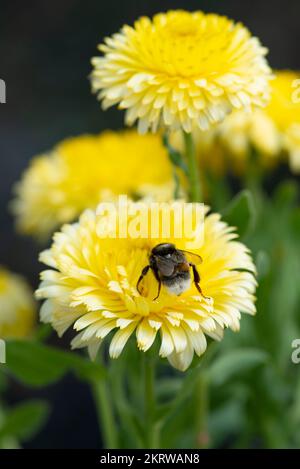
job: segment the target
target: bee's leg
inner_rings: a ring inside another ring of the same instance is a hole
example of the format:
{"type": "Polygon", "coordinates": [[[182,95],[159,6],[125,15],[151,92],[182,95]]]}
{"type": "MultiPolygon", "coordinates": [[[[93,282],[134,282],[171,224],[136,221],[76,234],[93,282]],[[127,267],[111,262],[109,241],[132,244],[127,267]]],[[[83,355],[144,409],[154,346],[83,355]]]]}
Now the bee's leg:
{"type": "Polygon", "coordinates": [[[161,286],[161,281],[162,280],[158,279],[158,291],[157,295],[153,300],[154,302],[157,298],[158,300],[159,294],[160,296],[161,286]]]}
{"type": "Polygon", "coordinates": [[[198,271],[196,267],[193,263],[188,264],[191,266],[193,271],[194,283],[198,291],[201,295],[203,297],[208,300],[211,300],[211,298],[204,295],[201,288],[199,282],[200,284],[200,276],[198,271]]]}
{"type": "Polygon", "coordinates": [[[138,280],[136,287],[139,294],[141,294],[141,292],[139,288],[140,283],[144,277],[148,272],[150,268],[150,265],[148,265],[144,267],[138,280]]]}
{"type": "Polygon", "coordinates": [[[157,296],[152,300],[154,301],[159,297],[161,289],[161,283],[162,283],[158,273],[156,269],[154,268],[152,268],[153,273],[158,283],[158,291],[157,296]]]}

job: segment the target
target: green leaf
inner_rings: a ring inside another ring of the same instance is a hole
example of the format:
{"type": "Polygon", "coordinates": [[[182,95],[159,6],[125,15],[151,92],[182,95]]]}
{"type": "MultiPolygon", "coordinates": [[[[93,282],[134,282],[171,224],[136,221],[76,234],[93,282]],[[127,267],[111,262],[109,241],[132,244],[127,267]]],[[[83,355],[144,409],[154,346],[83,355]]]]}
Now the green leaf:
{"type": "Polygon", "coordinates": [[[295,208],[290,215],[290,223],[292,231],[292,232],[297,239],[297,241],[300,237],[300,208],[295,208]]]}
{"type": "Polygon", "coordinates": [[[17,340],[7,342],[7,363],[5,369],[16,378],[22,382],[30,386],[44,386],[59,380],[67,371],[72,371],[80,378],[87,380],[102,379],[105,375],[105,368],[85,358],[74,352],[68,352],[61,350],[57,350],[49,346],[34,342],[17,340]]]}
{"type": "Polygon", "coordinates": [[[0,449],[20,449],[20,445],[18,441],[13,437],[6,437],[2,439],[0,437],[0,449]]]}
{"type": "Polygon", "coordinates": [[[3,369],[3,365],[1,365],[0,372],[0,394],[2,394],[4,393],[6,389],[8,384],[6,375],[4,374],[3,369]]]}
{"type": "Polygon", "coordinates": [[[50,324],[42,324],[42,323],[36,328],[35,332],[34,337],[33,339],[41,342],[45,341],[46,339],[50,337],[52,332],[53,332],[53,329],[50,324]]]}
{"type": "Polygon", "coordinates": [[[277,209],[279,209],[293,206],[296,202],[299,195],[299,190],[298,185],[296,181],[285,181],[276,190],[274,198],[277,209]]]}
{"type": "Polygon", "coordinates": [[[4,423],[0,429],[0,439],[9,437],[13,437],[18,440],[25,441],[33,437],[42,427],[48,418],[49,412],[49,407],[46,402],[38,400],[32,400],[32,401],[20,404],[16,406],[6,414],[6,417],[4,423]]]}
{"type": "Polygon", "coordinates": [[[156,389],[157,394],[161,399],[167,397],[176,395],[179,391],[182,384],[182,378],[174,378],[167,377],[165,378],[161,378],[157,384],[156,389]]]}
{"type": "Polygon", "coordinates": [[[215,361],[207,371],[210,381],[214,384],[220,386],[236,375],[244,372],[266,363],[268,359],[268,354],[262,350],[247,348],[243,349],[235,349],[224,354],[217,359],[215,361]]]}
{"type": "Polygon", "coordinates": [[[256,219],[256,214],[254,201],[250,191],[244,190],[234,197],[231,202],[223,212],[223,218],[228,224],[237,228],[238,233],[240,237],[244,237],[254,227],[256,219]]]}
{"type": "Polygon", "coordinates": [[[164,404],[158,405],[155,411],[155,421],[156,423],[160,423],[164,421],[165,418],[169,415],[172,410],[172,405],[171,403],[168,403],[164,404]]]}
{"type": "Polygon", "coordinates": [[[213,446],[216,447],[221,446],[224,441],[224,434],[228,438],[229,435],[232,438],[233,435],[240,435],[245,427],[245,421],[246,417],[245,412],[245,407],[241,401],[235,398],[229,399],[216,408],[212,410],[209,416],[209,421],[208,425],[209,433],[213,438],[213,446]]]}

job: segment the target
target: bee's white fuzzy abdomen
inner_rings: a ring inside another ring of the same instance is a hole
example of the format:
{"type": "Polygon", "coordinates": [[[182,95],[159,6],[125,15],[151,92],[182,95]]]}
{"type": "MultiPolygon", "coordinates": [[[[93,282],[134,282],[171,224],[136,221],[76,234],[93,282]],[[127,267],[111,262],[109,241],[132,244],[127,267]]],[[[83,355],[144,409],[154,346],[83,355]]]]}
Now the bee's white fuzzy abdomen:
{"type": "Polygon", "coordinates": [[[170,283],[167,285],[167,289],[169,292],[170,293],[174,295],[179,295],[186,291],[190,288],[191,284],[191,280],[190,278],[188,279],[176,278],[178,279],[174,279],[172,283],[170,283]]]}

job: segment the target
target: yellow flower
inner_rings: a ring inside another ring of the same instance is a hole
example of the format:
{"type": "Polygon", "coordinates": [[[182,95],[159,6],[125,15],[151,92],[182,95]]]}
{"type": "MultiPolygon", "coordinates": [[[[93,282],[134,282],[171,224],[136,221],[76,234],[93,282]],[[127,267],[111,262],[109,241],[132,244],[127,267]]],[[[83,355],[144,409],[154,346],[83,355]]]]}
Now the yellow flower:
{"type": "Polygon", "coordinates": [[[223,174],[229,170],[237,175],[244,174],[247,170],[253,149],[257,152],[258,158],[257,164],[266,169],[278,164],[278,155],[281,149],[281,140],[277,129],[273,121],[267,116],[265,111],[256,109],[251,113],[247,113],[240,111],[235,111],[217,128],[210,132],[209,131],[195,137],[197,144],[200,165],[204,166],[216,174],[223,174]]]}
{"type": "MultiPolygon", "coordinates": [[[[187,369],[195,353],[200,356],[206,350],[206,335],[221,340],[224,327],[239,330],[240,312],[254,314],[255,269],[248,250],[243,244],[237,241],[234,230],[221,220],[219,214],[208,214],[205,208],[204,240],[196,236],[197,246],[193,253],[202,256],[203,262],[198,269],[201,276],[201,286],[204,296],[200,295],[194,284],[179,296],[173,295],[163,286],[160,294],[156,300],[158,285],[151,271],[143,278],[141,295],[137,290],[137,282],[142,270],[149,262],[148,256],[152,248],[162,241],[172,242],[180,249],[189,249],[189,235],[179,238],[173,236],[152,238],[146,229],[140,226],[141,234],[138,239],[127,231],[127,236],[123,238],[110,236],[116,224],[122,226],[121,215],[117,219],[109,212],[99,212],[100,205],[97,212],[87,210],[81,216],[78,224],[66,225],[56,234],[51,248],[41,254],[41,261],[51,268],[41,273],[42,282],[36,294],[39,299],[45,299],[40,312],[42,322],[51,323],[60,336],[71,326],[78,332],[72,343],[73,348],[88,347],[90,354],[94,356],[103,340],[110,332],[114,331],[109,350],[112,359],[119,356],[131,335],[135,334],[138,348],[145,353],[152,345],[157,335],[161,336],[160,357],[166,357],[173,366],[181,370],[187,369]]],[[[187,206],[182,202],[173,202],[165,205],[159,212],[165,221],[167,216],[174,225],[180,210],[184,213],[182,224],[194,219],[182,209],[187,206]]],[[[151,204],[140,212],[147,213],[147,219],[152,219],[155,210],[151,204]]],[[[131,219],[133,226],[139,225],[138,216],[133,214],[131,219]]],[[[134,211],[140,205],[133,202],[127,206],[134,211]]]]}
{"type": "Polygon", "coordinates": [[[32,331],[34,326],[36,314],[36,305],[30,288],[22,277],[13,273],[2,267],[0,267],[0,338],[17,338],[29,336],[32,331]]]}
{"type": "Polygon", "coordinates": [[[141,136],[135,130],[119,132],[107,131],[99,135],[84,135],[66,140],[59,144],[48,154],[35,158],[25,172],[16,189],[17,197],[11,206],[16,216],[18,228],[21,232],[43,238],[48,238],[53,231],[64,223],[75,220],[84,209],[96,207],[99,202],[123,193],[135,197],[149,196],[153,192],[158,199],[170,200],[173,195],[172,168],[166,151],[158,135],[150,135],[141,136]]]}
{"type": "Polygon", "coordinates": [[[199,152],[204,154],[204,160],[210,168],[216,159],[223,159],[223,165],[243,172],[247,169],[248,159],[253,147],[258,154],[261,167],[269,167],[280,162],[284,155],[288,154],[291,169],[296,172],[300,172],[300,76],[297,72],[285,71],[278,71],[275,75],[275,79],[271,81],[271,100],[265,109],[257,109],[250,113],[239,111],[233,112],[224,122],[214,129],[196,137],[200,147],[199,152]]]}
{"type": "Polygon", "coordinates": [[[280,141],[276,127],[263,110],[256,110],[251,114],[244,113],[240,111],[232,113],[221,125],[219,131],[219,138],[226,146],[228,150],[238,157],[243,157],[246,151],[249,152],[250,146],[254,146],[258,151],[267,157],[272,157],[279,152],[280,145],[280,141]]]}
{"type": "Polygon", "coordinates": [[[234,109],[250,108],[265,105],[268,98],[268,82],[270,70],[265,59],[266,51],[242,24],[234,22],[224,17],[199,11],[192,13],[179,10],[155,15],[152,20],[146,17],[141,18],[131,27],[125,24],[120,32],[106,39],[99,47],[104,56],[93,58],[92,89],[102,101],[103,109],[119,103],[119,109],[126,109],[126,123],[131,126],[138,119],[138,130],[142,133],[151,128],[154,132],[159,125],[175,128],[181,128],[190,133],[194,128],[207,129],[212,125],[223,120],[227,113],[234,109]]]}
{"type": "Polygon", "coordinates": [[[280,135],[282,143],[282,149],[288,153],[290,165],[292,170],[299,173],[300,167],[300,73],[292,71],[279,71],[277,74],[272,86],[272,98],[270,103],[266,110],[266,113],[276,126],[280,135]]]}
{"type": "Polygon", "coordinates": [[[291,125],[286,131],[283,138],[284,147],[288,153],[290,167],[293,173],[300,174],[300,121],[291,125]]]}

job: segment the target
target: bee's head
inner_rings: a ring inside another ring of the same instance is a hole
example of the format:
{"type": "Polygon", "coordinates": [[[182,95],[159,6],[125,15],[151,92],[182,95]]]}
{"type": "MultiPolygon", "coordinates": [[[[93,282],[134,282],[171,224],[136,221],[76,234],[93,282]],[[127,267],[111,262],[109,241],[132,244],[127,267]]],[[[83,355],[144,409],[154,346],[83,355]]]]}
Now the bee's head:
{"type": "Polygon", "coordinates": [[[176,251],[176,248],[174,244],[170,243],[162,243],[157,245],[153,248],[151,253],[154,255],[160,256],[164,256],[171,255],[176,251]]]}

